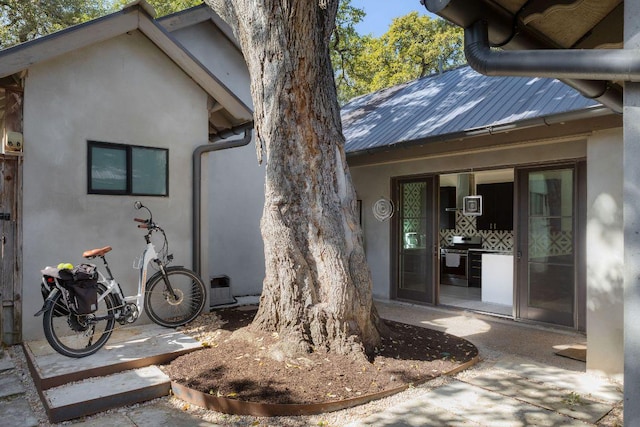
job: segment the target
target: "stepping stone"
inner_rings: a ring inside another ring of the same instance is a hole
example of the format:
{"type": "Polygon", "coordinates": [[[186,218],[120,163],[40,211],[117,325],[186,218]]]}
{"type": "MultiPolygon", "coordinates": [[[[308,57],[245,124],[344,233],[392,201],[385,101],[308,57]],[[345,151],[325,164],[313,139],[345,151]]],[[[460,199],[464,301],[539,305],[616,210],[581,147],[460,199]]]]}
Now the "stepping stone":
{"type": "Polygon", "coordinates": [[[7,351],[2,351],[0,354],[0,372],[16,368],[14,363],[11,359],[7,351]]]}
{"type": "Polygon", "coordinates": [[[5,399],[0,400],[0,418],[2,421],[2,425],[6,426],[37,427],[39,423],[29,404],[25,398],[19,395],[18,397],[5,399]]]}
{"type": "Polygon", "coordinates": [[[495,368],[508,372],[521,377],[530,379],[536,382],[552,385],[556,388],[561,389],[567,389],[575,392],[583,396],[590,396],[596,399],[613,403],[620,402],[623,398],[623,392],[619,386],[603,378],[587,375],[583,372],[575,372],[553,367],[546,365],[520,359],[516,357],[508,357],[499,361],[495,364],[495,368]]]}
{"type": "Polygon", "coordinates": [[[207,422],[200,418],[192,415],[187,412],[171,407],[167,407],[161,403],[147,405],[127,412],[128,418],[132,421],[134,426],[139,427],[155,427],[160,426],[183,427],[220,427],[220,425],[207,422]]]}
{"type": "Polygon", "coordinates": [[[349,423],[345,427],[385,426],[392,427],[440,427],[444,426],[451,427],[483,427],[483,425],[442,408],[429,403],[428,394],[422,399],[414,400],[400,404],[388,409],[367,417],[367,418],[349,423]]]}
{"type": "Polygon", "coordinates": [[[507,396],[587,422],[594,424],[608,413],[614,407],[610,404],[600,403],[571,391],[555,389],[543,384],[537,383],[499,371],[494,371],[482,374],[476,377],[465,379],[463,381],[503,395],[507,396]]]}
{"type": "Polygon", "coordinates": [[[466,383],[458,381],[454,381],[444,386],[434,389],[425,396],[425,401],[484,426],[499,427],[520,427],[524,425],[547,426],[582,427],[586,426],[582,421],[509,397],[466,383]]]}
{"type": "Polygon", "coordinates": [[[0,374],[0,398],[5,398],[14,395],[23,394],[25,390],[19,377],[12,371],[7,371],[0,374]]]}

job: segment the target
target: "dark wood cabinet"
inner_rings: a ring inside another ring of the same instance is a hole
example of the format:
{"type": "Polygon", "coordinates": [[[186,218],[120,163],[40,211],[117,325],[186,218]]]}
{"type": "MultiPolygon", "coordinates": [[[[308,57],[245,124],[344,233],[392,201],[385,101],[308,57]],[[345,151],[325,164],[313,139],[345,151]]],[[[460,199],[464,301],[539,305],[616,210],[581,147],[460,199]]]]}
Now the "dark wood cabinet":
{"type": "Polygon", "coordinates": [[[440,187],[440,210],[439,229],[455,229],[455,219],[456,197],[456,187],[440,187]]]}
{"type": "Polygon", "coordinates": [[[476,251],[468,251],[468,287],[481,287],[482,252],[476,251]]]}
{"type": "Polygon", "coordinates": [[[513,230],[513,182],[507,182],[505,183],[483,184],[477,185],[476,190],[477,194],[482,196],[483,214],[477,217],[476,224],[477,230],[513,230]]]}

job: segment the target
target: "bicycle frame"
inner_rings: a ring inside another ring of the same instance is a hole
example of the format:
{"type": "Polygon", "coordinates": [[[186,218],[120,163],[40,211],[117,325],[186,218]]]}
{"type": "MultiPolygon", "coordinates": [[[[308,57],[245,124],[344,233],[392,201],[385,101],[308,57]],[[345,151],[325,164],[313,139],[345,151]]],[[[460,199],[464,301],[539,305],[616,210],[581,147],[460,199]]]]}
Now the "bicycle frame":
{"type": "Polygon", "coordinates": [[[147,230],[144,236],[146,244],[141,254],[134,263],[134,268],[138,270],[138,286],[136,295],[125,296],[120,285],[113,275],[105,255],[113,249],[110,245],[86,251],[82,255],[87,259],[101,258],[105,268],[104,273],[97,268],[97,288],[95,284],[94,268],[77,267],[71,272],[60,277],[61,268],[48,267],[43,270],[41,290],[46,302],[36,316],[43,315],[43,326],[45,337],[49,343],[58,353],[70,357],[83,357],[93,354],[106,344],[116,326],[115,321],[123,326],[136,322],[143,311],[158,325],[171,328],[180,326],[190,322],[202,312],[206,299],[206,289],[203,281],[195,272],[181,266],[168,266],[173,260],[173,255],[168,252],[169,244],[164,230],[153,221],[151,211],[137,200],[134,204],[135,209],[145,208],[150,216],[146,219],[134,218],[139,228],[147,230]],[[164,241],[159,252],[151,241],[155,232],[160,232],[164,241]],[[148,276],[150,263],[155,263],[154,269],[159,270],[148,276]],[[96,293],[99,307],[94,305],[96,293]],[[93,311],[85,309],[90,304],[93,311]]]}
{"type": "MultiPolygon", "coordinates": [[[[134,322],[144,309],[144,296],[146,288],[148,269],[149,264],[153,261],[158,261],[158,254],[153,244],[148,239],[147,244],[141,255],[140,259],[137,294],[130,296],[124,296],[123,292],[120,285],[115,279],[104,256],[101,256],[108,276],[104,276],[101,271],[98,271],[98,282],[103,284],[108,289],[99,298],[100,302],[109,294],[114,294],[120,303],[117,308],[120,313],[125,305],[129,303],[135,303],[137,311],[134,315],[134,322]]],[[[164,269],[162,263],[158,262],[162,272],[164,269]]]]}

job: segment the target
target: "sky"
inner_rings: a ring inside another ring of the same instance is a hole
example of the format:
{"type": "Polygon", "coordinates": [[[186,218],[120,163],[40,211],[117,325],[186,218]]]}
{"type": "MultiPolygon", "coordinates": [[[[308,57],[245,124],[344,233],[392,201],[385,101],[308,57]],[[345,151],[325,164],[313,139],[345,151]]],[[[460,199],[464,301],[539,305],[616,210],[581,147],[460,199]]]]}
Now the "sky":
{"type": "Polygon", "coordinates": [[[362,22],[355,27],[358,33],[362,35],[371,34],[375,37],[379,37],[386,32],[391,23],[392,19],[405,15],[413,11],[418,11],[420,15],[427,14],[432,16],[420,2],[420,0],[351,0],[350,5],[366,11],[366,15],[362,22]]]}

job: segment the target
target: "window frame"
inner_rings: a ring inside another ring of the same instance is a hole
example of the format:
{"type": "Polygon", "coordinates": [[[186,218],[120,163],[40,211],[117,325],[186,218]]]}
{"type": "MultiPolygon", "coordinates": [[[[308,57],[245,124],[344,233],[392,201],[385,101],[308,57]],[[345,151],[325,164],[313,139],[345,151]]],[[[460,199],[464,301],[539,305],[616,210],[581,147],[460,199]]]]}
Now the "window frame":
{"type": "Polygon", "coordinates": [[[169,149],[165,148],[106,142],[100,141],[88,140],[87,149],[87,194],[104,195],[144,196],[155,197],[169,197],[169,149]],[[165,176],[165,190],[164,194],[159,194],[133,191],[133,152],[136,148],[164,152],[166,157],[165,176]],[[126,181],[124,190],[120,190],[98,189],[93,187],[92,177],[93,155],[93,148],[104,148],[116,150],[121,150],[125,152],[126,181]]]}

